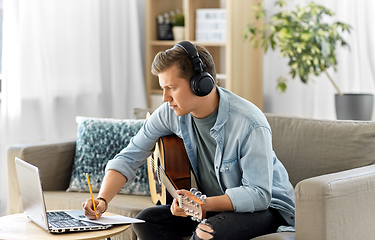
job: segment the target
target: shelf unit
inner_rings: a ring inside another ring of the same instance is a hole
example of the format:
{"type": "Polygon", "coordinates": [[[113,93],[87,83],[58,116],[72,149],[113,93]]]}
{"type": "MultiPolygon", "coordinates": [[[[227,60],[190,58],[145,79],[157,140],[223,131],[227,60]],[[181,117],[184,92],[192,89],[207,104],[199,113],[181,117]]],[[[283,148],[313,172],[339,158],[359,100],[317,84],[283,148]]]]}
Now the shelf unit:
{"type": "Polygon", "coordinates": [[[151,65],[155,55],[159,52],[173,47],[178,41],[162,41],[157,40],[157,30],[156,17],[161,14],[177,9],[181,9],[185,15],[185,40],[201,44],[206,47],[213,57],[215,64],[217,73],[221,76],[225,76],[225,83],[219,80],[219,85],[252,102],[262,109],[263,105],[262,64],[262,54],[261,49],[254,49],[251,44],[243,39],[242,33],[248,22],[252,11],[251,6],[257,4],[262,0],[147,0],[146,9],[146,67],[145,71],[146,81],[146,90],[148,98],[148,106],[151,108],[156,105],[152,103],[153,96],[157,98],[163,94],[158,82],[158,78],[151,73],[151,65]],[[224,42],[199,42],[195,41],[195,22],[196,10],[202,8],[227,8],[227,40],[224,42]]]}

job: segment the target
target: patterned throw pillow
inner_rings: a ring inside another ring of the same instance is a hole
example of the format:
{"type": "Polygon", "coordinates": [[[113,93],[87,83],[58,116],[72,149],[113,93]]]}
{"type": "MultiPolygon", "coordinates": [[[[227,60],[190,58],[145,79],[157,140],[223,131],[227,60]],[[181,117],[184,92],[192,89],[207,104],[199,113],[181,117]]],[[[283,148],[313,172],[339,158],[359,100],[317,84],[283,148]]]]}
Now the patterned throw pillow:
{"type": "MultiPolygon", "coordinates": [[[[88,192],[89,190],[86,178],[86,173],[89,174],[93,192],[98,192],[105,174],[105,169],[107,162],[113,158],[118,153],[129,144],[130,140],[140,129],[146,120],[122,120],[98,118],[77,117],[76,119],[78,126],[75,157],[74,161],[72,174],[68,191],[88,192]]],[[[145,195],[150,195],[148,183],[147,165],[146,163],[136,170],[136,177],[133,181],[129,182],[121,189],[120,193],[126,194],[145,195]]]]}

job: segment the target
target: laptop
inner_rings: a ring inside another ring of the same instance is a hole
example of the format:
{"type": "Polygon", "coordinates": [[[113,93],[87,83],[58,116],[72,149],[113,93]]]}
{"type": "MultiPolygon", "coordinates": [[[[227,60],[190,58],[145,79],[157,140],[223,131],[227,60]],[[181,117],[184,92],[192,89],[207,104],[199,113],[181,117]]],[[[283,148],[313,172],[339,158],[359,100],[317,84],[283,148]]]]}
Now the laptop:
{"type": "Polygon", "coordinates": [[[68,213],[72,211],[46,211],[46,207],[42,187],[39,168],[18,158],[15,158],[17,172],[19,184],[23,207],[25,213],[29,219],[47,231],[53,233],[75,232],[80,231],[85,231],[107,229],[113,225],[105,225],[82,221],[68,213]]]}

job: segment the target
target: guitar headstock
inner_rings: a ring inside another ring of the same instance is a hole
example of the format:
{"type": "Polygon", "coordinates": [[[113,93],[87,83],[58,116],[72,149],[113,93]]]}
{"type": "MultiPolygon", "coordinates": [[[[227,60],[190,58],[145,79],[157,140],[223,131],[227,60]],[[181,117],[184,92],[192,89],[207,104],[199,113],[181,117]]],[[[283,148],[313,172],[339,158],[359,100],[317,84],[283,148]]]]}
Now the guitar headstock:
{"type": "Polygon", "coordinates": [[[206,216],[205,203],[206,195],[204,195],[200,192],[198,191],[194,188],[193,187],[190,191],[179,197],[178,201],[181,208],[183,208],[186,214],[192,217],[193,220],[200,222],[204,221],[204,220],[206,216]]]}

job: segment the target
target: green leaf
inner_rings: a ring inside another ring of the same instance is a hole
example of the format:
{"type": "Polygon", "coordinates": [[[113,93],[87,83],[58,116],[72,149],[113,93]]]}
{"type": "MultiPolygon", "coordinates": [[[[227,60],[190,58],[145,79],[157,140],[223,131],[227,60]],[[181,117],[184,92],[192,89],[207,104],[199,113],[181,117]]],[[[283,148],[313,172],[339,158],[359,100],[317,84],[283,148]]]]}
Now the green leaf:
{"type": "Polygon", "coordinates": [[[290,73],[292,76],[292,78],[295,78],[296,74],[296,70],[294,69],[293,68],[290,72],[290,73]]]}
{"type": "Polygon", "coordinates": [[[277,84],[276,89],[280,91],[281,92],[285,92],[287,87],[286,84],[286,82],[289,80],[284,77],[280,76],[277,80],[277,84]]]}
{"type": "Polygon", "coordinates": [[[274,50],[277,43],[275,42],[273,38],[272,38],[270,42],[271,44],[271,48],[274,50]]]}
{"type": "Polygon", "coordinates": [[[307,77],[303,75],[302,77],[300,74],[300,78],[303,83],[307,83],[307,77]]]}
{"type": "Polygon", "coordinates": [[[286,1],[284,0],[278,0],[275,2],[275,6],[277,6],[282,7],[286,5],[286,1]]]}
{"type": "Polygon", "coordinates": [[[319,61],[318,57],[314,57],[313,61],[314,65],[318,66],[319,65],[319,61]]]}
{"type": "Polygon", "coordinates": [[[285,83],[278,83],[276,89],[277,89],[281,92],[285,92],[287,87],[285,83]]]}
{"type": "Polygon", "coordinates": [[[312,36],[312,34],[310,33],[302,33],[301,35],[301,39],[304,41],[309,41],[312,36]]]}

